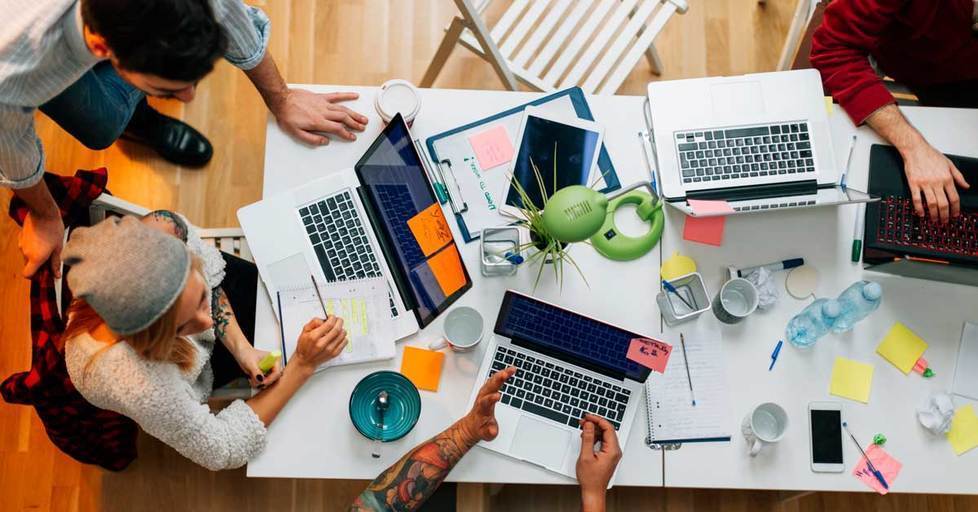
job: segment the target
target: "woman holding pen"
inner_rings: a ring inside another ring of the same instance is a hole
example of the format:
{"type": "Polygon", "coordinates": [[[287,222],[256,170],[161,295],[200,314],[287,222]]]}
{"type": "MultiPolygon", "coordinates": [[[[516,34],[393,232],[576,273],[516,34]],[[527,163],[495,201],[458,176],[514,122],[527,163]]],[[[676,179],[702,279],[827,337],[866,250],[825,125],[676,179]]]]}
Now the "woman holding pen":
{"type": "MultiPolygon", "coordinates": [[[[213,342],[210,289],[205,279],[204,264],[182,241],[145,226],[134,218],[109,218],[93,227],[76,229],[65,248],[64,259],[70,267],[66,279],[75,298],[69,309],[67,329],[62,337],[68,372],[74,387],[92,404],[132,418],[147,432],[211,471],[242,466],[264,449],[266,428],[319,365],[337,356],[348,342],[340,318],[312,319],[304,328],[294,353],[277,382],[246,401],[236,400],[215,415],[206,404],[214,379],[211,362],[213,342]]],[[[251,362],[237,361],[243,367],[251,362]]]]}

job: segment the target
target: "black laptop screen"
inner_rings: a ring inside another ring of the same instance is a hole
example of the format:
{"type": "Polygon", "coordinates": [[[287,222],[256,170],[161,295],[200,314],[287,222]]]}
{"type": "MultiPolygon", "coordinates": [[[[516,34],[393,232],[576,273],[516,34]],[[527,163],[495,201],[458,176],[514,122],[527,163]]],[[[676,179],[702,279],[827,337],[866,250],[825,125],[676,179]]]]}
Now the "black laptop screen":
{"type": "Polygon", "coordinates": [[[471,287],[471,282],[442,210],[432,190],[408,129],[401,117],[397,115],[355,166],[362,187],[360,192],[406,306],[415,311],[420,325],[424,327],[471,287]]]}

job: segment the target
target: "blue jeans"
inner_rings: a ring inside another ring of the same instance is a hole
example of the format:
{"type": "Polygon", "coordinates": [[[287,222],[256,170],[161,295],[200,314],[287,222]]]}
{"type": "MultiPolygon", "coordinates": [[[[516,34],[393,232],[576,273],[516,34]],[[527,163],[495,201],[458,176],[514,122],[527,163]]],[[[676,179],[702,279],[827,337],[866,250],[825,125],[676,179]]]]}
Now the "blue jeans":
{"type": "Polygon", "coordinates": [[[136,108],[145,97],[144,93],[123,80],[107,60],[97,64],[69,87],[40,107],[40,110],[83,144],[93,150],[105,149],[120,137],[128,124],[136,108]]]}

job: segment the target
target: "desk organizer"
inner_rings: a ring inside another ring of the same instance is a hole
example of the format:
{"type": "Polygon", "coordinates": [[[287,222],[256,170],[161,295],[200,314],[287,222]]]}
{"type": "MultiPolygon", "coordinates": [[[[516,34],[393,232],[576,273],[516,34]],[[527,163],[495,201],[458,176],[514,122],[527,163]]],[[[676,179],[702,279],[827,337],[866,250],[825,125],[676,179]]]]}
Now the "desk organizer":
{"type": "Polygon", "coordinates": [[[672,326],[697,318],[701,314],[711,308],[711,300],[702,277],[697,271],[676,278],[669,281],[676,289],[680,295],[694,306],[692,310],[676,296],[663,290],[657,295],[656,300],[663,318],[667,325],[672,326]]]}

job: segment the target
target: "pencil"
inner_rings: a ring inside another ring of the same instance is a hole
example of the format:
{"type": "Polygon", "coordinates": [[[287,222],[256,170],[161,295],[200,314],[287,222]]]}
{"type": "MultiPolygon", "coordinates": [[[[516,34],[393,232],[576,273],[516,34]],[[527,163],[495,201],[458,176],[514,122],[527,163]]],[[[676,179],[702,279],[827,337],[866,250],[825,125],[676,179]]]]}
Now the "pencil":
{"type": "Polygon", "coordinates": [[[322,296],[317,283],[314,276],[312,274],[311,277],[312,283],[318,299],[323,311],[324,315],[324,319],[328,319],[328,313],[322,296]]]}
{"type": "Polygon", "coordinates": [[[279,318],[279,322],[281,342],[283,359],[283,366],[287,361],[287,354],[284,330],[284,320],[282,311],[281,298],[281,292],[276,292],[278,314],[279,318]]]}
{"type": "Polygon", "coordinates": [[[680,333],[681,345],[684,361],[685,371],[686,369],[688,383],[691,395],[691,400],[692,406],[696,406],[696,402],[692,384],[691,380],[691,376],[688,364],[688,360],[687,355],[684,338],[684,334],[680,333]]]}

